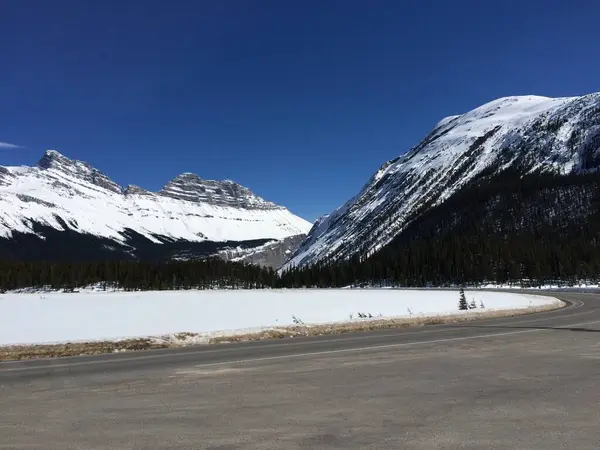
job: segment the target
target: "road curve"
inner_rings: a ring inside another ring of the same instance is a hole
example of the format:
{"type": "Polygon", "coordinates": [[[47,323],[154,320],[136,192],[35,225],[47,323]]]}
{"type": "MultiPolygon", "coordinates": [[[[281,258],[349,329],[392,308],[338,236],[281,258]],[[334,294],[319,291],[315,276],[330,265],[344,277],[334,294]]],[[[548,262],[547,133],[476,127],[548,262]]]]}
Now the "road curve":
{"type": "Polygon", "coordinates": [[[600,368],[600,314],[600,296],[592,293],[549,293],[569,304],[563,309],[525,316],[483,320],[462,324],[329,336],[87,357],[0,363],[0,448],[112,448],[312,449],[317,448],[541,448],[599,448],[600,388],[597,379],[600,368]]]}

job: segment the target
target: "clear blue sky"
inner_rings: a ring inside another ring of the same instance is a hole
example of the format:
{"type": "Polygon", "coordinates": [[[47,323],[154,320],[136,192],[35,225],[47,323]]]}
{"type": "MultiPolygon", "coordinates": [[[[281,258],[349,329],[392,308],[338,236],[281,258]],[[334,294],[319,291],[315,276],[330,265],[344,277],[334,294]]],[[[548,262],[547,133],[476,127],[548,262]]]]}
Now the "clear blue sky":
{"type": "Polygon", "coordinates": [[[0,4],[0,142],[13,143],[24,148],[0,148],[0,165],[35,163],[45,149],[54,148],[73,158],[87,161],[122,184],[136,184],[149,189],[158,189],[178,173],[190,171],[210,179],[233,179],[311,221],[352,197],[383,162],[401,154],[417,143],[441,117],[467,111],[497,97],[522,94],[557,96],[579,95],[600,90],[600,2],[595,0],[417,1],[240,0],[188,1],[3,0],[0,4]]]}

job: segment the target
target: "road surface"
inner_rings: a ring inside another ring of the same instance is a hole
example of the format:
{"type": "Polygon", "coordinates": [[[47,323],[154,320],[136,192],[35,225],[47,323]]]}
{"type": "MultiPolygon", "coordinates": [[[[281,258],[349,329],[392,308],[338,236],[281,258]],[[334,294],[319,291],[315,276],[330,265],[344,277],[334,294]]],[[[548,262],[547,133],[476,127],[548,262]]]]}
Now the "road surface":
{"type": "Polygon", "coordinates": [[[0,363],[0,448],[79,449],[388,449],[599,449],[600,441],[600,295],[586,293],[552,293],[571,304],[567,308],[533,315],[450,325],[343,335],[123,354],[38,361],[0,363]]]}

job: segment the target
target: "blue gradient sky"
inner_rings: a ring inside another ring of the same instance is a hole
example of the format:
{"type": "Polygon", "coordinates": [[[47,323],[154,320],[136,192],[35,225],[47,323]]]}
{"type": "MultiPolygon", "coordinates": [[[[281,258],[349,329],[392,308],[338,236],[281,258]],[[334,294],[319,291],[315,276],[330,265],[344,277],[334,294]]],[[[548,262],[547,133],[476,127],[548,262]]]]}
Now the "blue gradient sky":
{"type": "Polygon", "coordinates": [[[382,163],[413,147],[443,116],[461,113],[500,96],[527,94],[554,96],[578,95],[600,90],[600,1],[383,1],[271,0],[249,1],[89,1],[3,0],[0,5],[0,141],[23,147],[0,146],[0,165],[34,164],[46,148],[55,148],[70,157],[88,161],[120,183],[158,189],[178,173],[191,171],[210,179],[233,179],[311,221],[346,201],[382,163]]]}

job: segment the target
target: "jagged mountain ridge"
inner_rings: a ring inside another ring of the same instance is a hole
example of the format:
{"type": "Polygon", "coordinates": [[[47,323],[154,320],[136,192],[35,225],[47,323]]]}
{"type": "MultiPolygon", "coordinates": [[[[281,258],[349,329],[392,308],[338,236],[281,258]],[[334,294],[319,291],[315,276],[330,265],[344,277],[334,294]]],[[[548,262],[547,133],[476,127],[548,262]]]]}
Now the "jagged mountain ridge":
{"type": "MultiPolygon", "coordinates": [[[[283,252],[291,250],[289,237],[303,236],[310,228],[310,223],[293,214],[285,208],[263,199],[245,187],[229,180],[222,181],[204,180],[197,175],[189,173],[179,175],[169,182],[159,192],[152,192],[136,186],[123,187],[87,163],[70,159],[54,150],[47,150],[36,166],[0,167],[0,239],[7,241],[20,239],[33,242],[23,246],[33,248],[36,240],[42,246],[55,247],[45,241],[49,236],[58,237],[53,231],[66,232],[60,239],[78,234],[85,236],[92,254],[102,253],[105,258],[107,248],[112,248],[113,253],[134,257],[153,255],[158,258],[181,257],[203,257],[243,246],[245,254],[251,255],[253,246],[260,252],[267,242],[276,247],[280,244],[283,252]]],[[[20,258],[18,247],[5,242],[0,244],[0,256],[4,247],[5,257],[20,258]]],[[[41,253],[35,257],[52,257],[41,253]]]]}
{"type": "Polygon", "coordinates": [[[523,175],[544,173],[562,175],[585,173],[597,170],[600,163],[600,92],[584,96],[554,99],[536,96],[508,97],[493,101],[462,115],[448,117],[439,122],[424,140],[405,154],[386,163],[375,173],[358,194],[332,213],[318,220],[303,243],[283,269],[345,259],[355,256],[370,256],[387,245],[404,231],[408,225],[428,211],[440,205],[483,174],[492,177],[508,170],[515,170],[523,175]]]}

